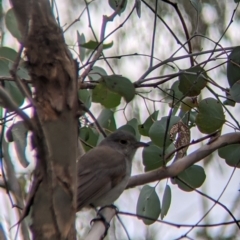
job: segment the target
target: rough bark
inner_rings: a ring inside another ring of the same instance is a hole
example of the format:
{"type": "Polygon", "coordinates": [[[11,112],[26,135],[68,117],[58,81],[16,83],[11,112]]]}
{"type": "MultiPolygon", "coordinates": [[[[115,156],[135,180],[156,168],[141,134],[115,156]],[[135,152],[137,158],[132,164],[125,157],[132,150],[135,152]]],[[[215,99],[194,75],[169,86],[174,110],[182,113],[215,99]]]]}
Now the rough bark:
{"type": "Polygon", "coordinates": [[[33,185],[28,203],[26,207],[31,209],[32,224],[31,229],[34,239],[75,239],[74,231],[75,227],[76,197],[75,199],[76,177],[77,141],[78,130],[77,117],[78,102],[77,97],[77,64],[73,59],[64,41],[62,30],[57,24],[51,12],[50,4],[48,0],[28,1],[30,0],[11,0],[19,24],[19,28],[23,36],[23,42],[28,63],[29,72],[35,89],[34,104],[34,113],[36,126],[37,131],[34,132],[33,141],[37,149],[37,164],[34,175],[33,185]]]}

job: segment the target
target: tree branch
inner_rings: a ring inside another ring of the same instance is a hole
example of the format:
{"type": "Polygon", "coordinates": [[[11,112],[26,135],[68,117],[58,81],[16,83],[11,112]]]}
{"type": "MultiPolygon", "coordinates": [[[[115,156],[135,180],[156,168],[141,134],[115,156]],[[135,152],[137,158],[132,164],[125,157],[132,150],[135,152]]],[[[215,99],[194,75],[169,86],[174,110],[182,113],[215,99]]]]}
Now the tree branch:
{"type": "Polygon", "coordinates": [[[152,171],[145,173],[133,176],[130,179],[127,188],[131,188],[149,183],[176,176],[184,170],[186,169],[195,163],[203,159],[212,153],[216,150],[222,147],[232,144],[240,143],[240,133],[229,133],[221,136],[213,142],[202,147],[197,150],[173,163],[173,164],[167,167],[162,167],[152,171]]]}

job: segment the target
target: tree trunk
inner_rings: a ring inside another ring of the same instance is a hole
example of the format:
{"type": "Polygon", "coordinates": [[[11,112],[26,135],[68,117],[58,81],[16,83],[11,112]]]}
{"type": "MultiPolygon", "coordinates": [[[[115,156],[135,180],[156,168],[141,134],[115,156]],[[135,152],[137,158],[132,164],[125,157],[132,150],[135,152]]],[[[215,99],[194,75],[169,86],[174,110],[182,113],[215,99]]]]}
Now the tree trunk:
{"type": "Polygon", "coordinates": [[[64,41],[62,30],[57,24],[52,14],[49,2],[48,0],[28,1],[30,0],[11,0],[18,21],[28,62],[28,68],[33,84],[35,91],[35,95],[33,100],[34,106],[34,123],[36,128],[33,133],[33,143],[37,150],[37,162],[34,174],[34,178],[29,200],[26,207],[26,213],[31,206],[32,223],[31,228],[33,239],[76,239],[75,231],[76,193],[76,167],[77,151],[78,121],[77,112],[78,108],[77,91],[77,63],[73,59],[64,41]]]}

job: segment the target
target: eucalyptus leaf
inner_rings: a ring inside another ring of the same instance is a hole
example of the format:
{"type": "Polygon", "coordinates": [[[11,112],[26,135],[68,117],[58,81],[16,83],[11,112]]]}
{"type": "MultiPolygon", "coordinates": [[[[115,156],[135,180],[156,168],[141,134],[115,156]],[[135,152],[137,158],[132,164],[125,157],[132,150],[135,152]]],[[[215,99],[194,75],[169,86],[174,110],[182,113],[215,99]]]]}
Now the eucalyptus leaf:
{"type": "Polygon", "coordinates": [[[89,127],[82,127],[81,129],[80,127],[79,135],[82,145],[86,152],[88,151],[97,145],[99,136],[99,134],[96,130],[89,127]]]}
{"type": "Polygon", "coordinates": [[[130,122],[129,120],[127,124],[132,126],[134,128],[135,132],[135,136],[138,141],[139,141],[141,137],[138,127],[138,122],[136,118],[131,119],[130,122]]]}
{"type": "Polygon", "coordinates": [[[89,109],[91,106],[92,99],[91,92],[89,90],[85,89],[80,89],[78,92],[78,97],[85,106],[85,107],[89,109]]]}
{"type": "Polygon", "coordinates": [[[13,8],[10,8],[7,12],[5,16],[5,23],[7,28],[12,35],[14,37],[20,42],[22,41],[22,37],[18,27],[18,23],[16,17],[14,13],[13,8]]]}
{"type": "Polygon", "coordinates": [[[171,204],[171,189],[169,185],[166,185],[163,196],[162,205],[161,215],[161,219],[162,219],[166,216],[171,204]]]}
{"type": "Polygon", "coordinates": [[[158,218],[161,212],[161,206],[159,198],[155,191],[155,188],[151,187],[152,186],[145,185],[142,189],[139,196],[137,204],[137,208],[136,210],[137,214],[142,216],[150,218],[151,219],[149,219],[138,217],[140,219],[147,225],[153,224],[158,218]]]}
{"type": "Polygon", "coordinates": [[[196,11],[199,13],[201,12],[202,6],[201,0],[190,0],[191,3],[196,11]]]}
{"type": "Polygon", "coordinates": [[[121,96],[117,93],[113,92],[114,91],[109,90],[105,83],[102,82],[98,84],[97,85],[92,91],[92,101],[97,103],[101,103],[105,108],[114,108],[118,106],[120,104],[121,100],[121,96]]]}
{"type": "Polygon", "coordinates": [[[149,130],[152,125],[157,119],[157,118],[159,111],[156,111],[150,115],[145,121],[144,123],[138,126],[140,134],[144,136],[149,136],[149,130]]]}
{"type": "MultiPolygon", "coordinates": [[[[119,6],[122,2],[122,0],[108,0],[108,2],[111,8],[115,11],[116,11],[119,6]]],[[[124,12],[126,8],[128,0],[125,0],[123,6],[121,6],[121,9],[118,15],[120,16],[122,12],[124,12]]]]}
{"type": "Polygon", "coordinates": [[[208,98],[204,99],[199,103],[198,110],[199,111],[196,117],[196,123],[199,130],[203,133],[209,134],[214,132],[222,127],[225,122],[225,117],[221,103],[216,100],[217,99],[211,98],[208,98]]]}
{"type": "Polygon", "coordinates": [[[107,73],[103,68],[96,66],[94,66],[91,71],[90,71],[88,75],[91,80],[92,81],[96,81],[100,80],[103,75],[107,75],[107,73]]]}
{"type": "Polygon", "coordinates": [[[231,100],[232,98],[235,102],[240,103],[240,80],[239,80],[237,81],[236,81],[230,89],[231,100]]]}
{"type": "Polygon", "coordinates": [[[24,97],[18,87],[16,83],[12,81],[5,81],[4,83],[5,87],[4,85],[5,90],[9,93],[11,97],[18,106],[21,106],[22,105],[24,101],[24,97]]]}
{"type": "Polygon", "coordinates": [[[16,60],[17,54],[17,52],[15,50],[8,47],[0,47],[0,56],[1,60],[7,60],[7,62],[11,62],[12,63],[16,60]]]}
{"type": "Polygon", "coordinates": [[[183,94],[179,89],[179,87],[180,81],[178,80],[174,82],[171,87],[170,90],[166,91],[169,93],[167,98],[171,103],[171,107],[178,107],[181,103],[180,98],[181,100],[184,96],[183,94]]]}
{"type": "Polygon", "coordinates": [[[171,116],[170,121],[169,119],[168,121],[169,117],[162,117],[161,120],[159,120],[153,123],[149,130],[149,135],[154,144],[155,144],[160,147],[163,147],[165,144],[165,147],[169,146],[172,142],[172,141],[170,138],[169,132],[173,125],[180,121],[180,117],[175,116],[171,116]],[[165,137],[165,134],[167,134],[166,141],[164,144],[165,137]]]}
{"type": "Polygon", "coordinates": [[[230,88],[231,87],[239,80],[240,80],[240,46],[238,46],[234,48],[228,58],[227,69],[227,77],[230,88]]]}
{"type": "MultiPolygon", "coordinates": [[[[173,143],[168,146],[164,152],[163,149],[164,148],[156,146],[152,143],[148,143],[151,145],[148,147],[143,149],[142,153],[143,165],[145,166],[144,170],[145,172],[153,170],[162,167],[164,164],[164,160],[163,162],[164,157],[163,154],[167,155],[175,150],[174,144],[173,143]]],[[[169,162],[172,158],[173,158],[174,154],[167,159],[165,159],[165,163],[169,162]]]]}
{"type": "Polygon", "coordinates": [[[106,85],[109,90],[118,94],[125,98],[126,101],[129,102],[134,98],[135,94],[135,89],[132,83],[129,79],[124,77],[120,75],[111,75],[107,76],[103,76],[101,80],[102,82],[106,84],[106,85]]]}
{"type": "Polygon", "coordinates": [[[195,165],[193,165],[191,166],[182,172],[178,175],[178,178],[174,178],[175,181],[179,188],[185,191],[189,192],[194,190],[195,189],[200,187],[204,182],[206,178],[206,175],[204,170],[201,166],[195,165]],[[185,184],[186,182],[187,184],[187,185],[185,184]]]}
{"type": "Polygon", "coordinates": [[[226,163],[230,166],[240,168],[240,144],[233,144],[226,146],[219,149],[218,150],[218,154],[220,157],[225,159],[226,163]]]}
{"type": "Polygon", "coordinates": [[[135,136],[136,136],[136,132],[133,126],[129,125],[130,124],[126,124],[118,128],[118,130],[123,130],[131,133],[135,136]]]}
{"type": "Polygon", "coordinates": [[[11,77],[9,70],[8,62],[5,62],[7,61],[1,59],[0,62],[0,76],[3,77],[11,77]]]}
{"type": "Polygon", "coordinates": [[[82,34],[78,34],[80,33],[77,31],[77,39],[78,45],[79,55],[80,61],[84,61],[86,49],[81,46],[83,43],[84,45],[86,41],[85,40],[85,36],[82,32],[82,34]]]}
{"type": "Polygon", "coordinates": [[[105,130],[107,130],[107,133],[111,133],[115,131],[116,129],[116,125],[114,116],[114,112],[108,109],[103,109],[97,119],[97,120],[101,127],[105,130]]]}
{"type": "Polygon", "coordinates": [[[141,0],[135,0],[136,10],[138,17],[141,18],[141,0]]]}
{"type": "MultiPolygon", "coordinates": [[[[97,49],[100,45],[100,43],[92,40],[88,41],[89,42],[79,44],[80,47],[93,50],[97,49]]],[[[103,49],[107,49],[112,47],[113,45],[113,40],[112,42],[105,44],[103,44],[103,49]]]]}
{"type": "Polygon", "coordinates": [[[27,133],[28,131],[26,127],[25,126],[23,121],[19,121],[12,126],[11,131],[15,147],[19,162],[20,162],[22,166],[26,168],[29,164],[28,160],[27,160],[25,152],[27,144],[27,133]]]}
{"type": "Polygon", "coordinates": [[[205,72],[201,67],[197,66],[196,66],[189,69],[186,69],[185,72],[180,74],[179,79],[180,83],[179,84],[179,89],[184,95],[185,96],[190,96],[190,97],[199,95],[200,94],[202,89],[206,86],[207,82],[205,79],[207,76],[205,72]]]}

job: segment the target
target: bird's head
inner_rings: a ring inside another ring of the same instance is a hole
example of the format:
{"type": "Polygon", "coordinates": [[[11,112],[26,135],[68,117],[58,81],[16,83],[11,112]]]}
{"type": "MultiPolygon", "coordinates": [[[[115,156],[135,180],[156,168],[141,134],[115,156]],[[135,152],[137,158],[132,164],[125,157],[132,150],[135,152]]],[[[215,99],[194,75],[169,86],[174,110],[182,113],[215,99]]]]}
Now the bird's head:
{"type": "Polygon", "coordinates": [[[146,143],[137,141],[135,137],[132,133],[122,130],[118,130],[111,134],[100,143],[100,145],[106,145],[113,148],[128,157],[132,158],[136,151],[139,147],[145,147],[150,146],[146,143]]]}

